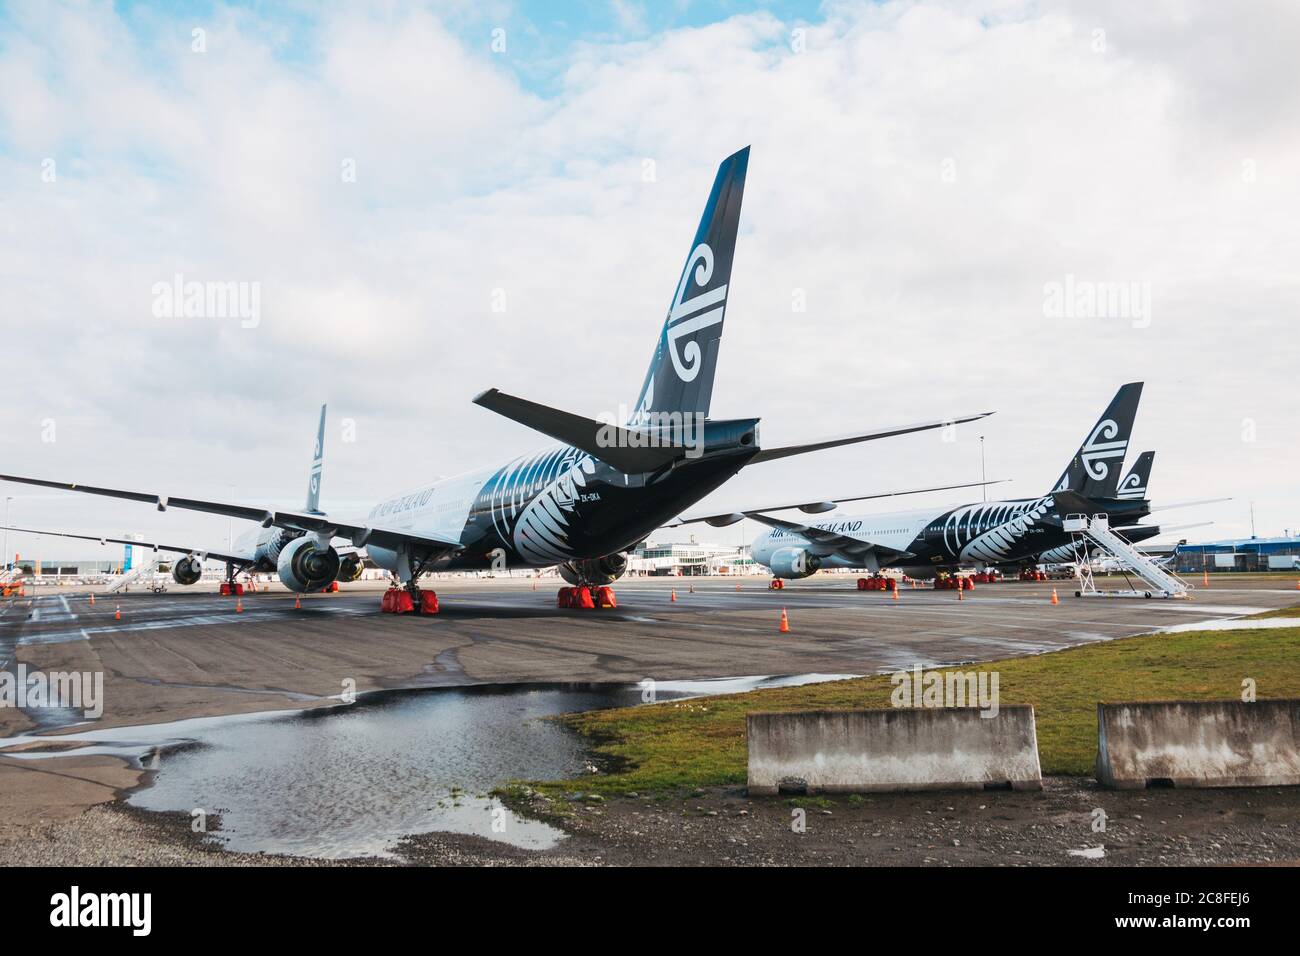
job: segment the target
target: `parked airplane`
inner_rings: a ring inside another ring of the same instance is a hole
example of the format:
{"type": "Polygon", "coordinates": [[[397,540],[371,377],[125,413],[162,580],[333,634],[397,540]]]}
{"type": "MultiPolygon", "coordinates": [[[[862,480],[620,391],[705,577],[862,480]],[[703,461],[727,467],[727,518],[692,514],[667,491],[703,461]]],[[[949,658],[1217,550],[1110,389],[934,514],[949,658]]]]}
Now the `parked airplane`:
{"type": "MultiPolygon", "coordinates": [[[[1155,452],[1147,451],[1141,454],[1119,484],[1115,498],[1127,501],[1146,499],[1155,452]]],[[[1112,530],[1133,545],[1161,534],[1160,526],[1132,524],[1125,527],[1112,526],[1112,530]]],[[[1034,563],[1053,564],[1066,564],[1074,562],[1077,558],[1074,545],[1069,543],[1045,551],[1031,558],[1034,563]]]]}
{"type": "MultiPolygon", "coordinates": [[[[200,581],[205,561],[214,560],[226,563],[226,580],[233,583],[236,576],[243,573],[273,573],[277,571],[278,556],[284,542],[284,530],[273,526],[258,526],[243,533],[231,543],[228,550],[196,548],[192,545],[178,545],[132,539],[23,528],[8,528],[16,532],[119,544],[184,555],[172,563],[171,575],[179,585],[192,585],[200,581]]],[[[319,509],[327,407],[322,404],[303,515],[324,515],[319,509]]],[[[346,582],[359,579],[365,561],[355,548],[340,549],[339,565],[335,580],[346,582]]],[[[137,496],[132,499],[154,501],[153,496],[137,496]]],[[[173,499],[169,504],[184,507],[173,499]]],[[[124,492],[113,496],[128,497],[124,492]]],[[[78,486],[75,490],[90,490],[78,486]]],[[[92,493],[107,493],[95,489],[92,493]]],[[[56,483],[53,487],[66,487],[56,483]]]]}
{"type": "Polygon", "coordinates": [[[0,479],[145,502],[161,509],[180,508],[253,520],[262,526],[256,549],[248,554],[217,555],[230,561],[256,556],[258,567],[273,565],[285,585],[295,592],[319,591],[337,578],[343,561],[333,541],[341,537],[398,578],[411,600],[385,602],[385,609],[436,611],[436,595],[417,586],[421,575],[429,571],[558,565],[564,578],[576,587],[560,598],[590,606],[589,585],[607,585],[624,573],[627,552],[664,522],[707,495],[745,467],[763,461],[974,420],[990,413],[903,425],[776,448],[760,447],[757,418],[712,421],[708,418],[749,154],[746,147],[722,162],[678,282],[637,402],[624,425],[587,418],[488,389],[474,402],[562,442],[560,446],[512,459],[503,465],[425,484],[377,503],[363,520],[343,521],[319,512],[311,501],[301,513],[5,475],[0,479]]]}
{"type": "Polygon", "coordinates": [[[919,578],[968,565],[986,566],[1025,559],[1070,541],[1062,529],[1060,499],[1069,498],[1071,511],[1097,511],[1096,502],[1118,502],[1113,509],[1131,523],[1145,514],[1146,500],[1118,500],[1119,477],[1142,390],[1142,382],[1122,386],[1049,493],[1038,498],[995,501],[946,508],[831,518],[814,524],[774,517],[769,512],[795,508],[813,512],[830,510],[836,502],[815,502],[685,518],[674,524],[703,521],[716,526],[728,525],[747,517],[773,527],[753,541],[751,552],[754,560],[770,568],[776,579],[803,578],[822,568],[867,568],[874,571],[890,565],[919,578]]]}
{"type": "MultiPolygon", "coordinates": [[[[1229,499],[1218,499],[1172,503],[1151,504],[1147,494],[1155,455],[1155,451],[1146,451],[1141,454],[1121,482],[1116,497],[1117,501],[1128,502],[1141,501],[1146,503],[1147,513],[1168,511],[1175,508],[1214,503],[1229,499]]],[[[1203,526],[1213,522],[1203,522],[1170,526],[1138,524],[1131,518],[1125,519],[1126,523],[1117,525],[1112,522],[1111,530],[1130,543],[1135,545],[1161,535],[1203,526]]],[[[1052,548],[1036,556],[1032,561],[1048,565],[1060,565],[1075,563],[1079,557],[1072,543],[1052,548]]],[[[1111,570],[1112,559],[1105,559],[1098,570],[1111,570]]]]}

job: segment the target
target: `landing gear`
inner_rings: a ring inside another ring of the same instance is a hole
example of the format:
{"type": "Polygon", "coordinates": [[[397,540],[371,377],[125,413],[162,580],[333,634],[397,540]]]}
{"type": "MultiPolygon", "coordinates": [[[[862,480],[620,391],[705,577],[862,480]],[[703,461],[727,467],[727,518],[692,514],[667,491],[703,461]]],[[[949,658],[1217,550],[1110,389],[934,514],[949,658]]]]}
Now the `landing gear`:
{"type": "Polygon", "coordinates": [[[226,564],[226,579],[220,584],[219,591],[220,596],[242,596],[245,592],[245,588],[244,584],[235,580],[235,575],[238,573],[231,562],[226,564]]]}
{"type": "Polygon", "coordinates": [[[785,585],[784,579],[774,578],[769,583],[768,588],[771,590],[780,590],[784,589],[785,585]]]}
{"type": "Polygon", "coordinates": [[[392,586],[386,591],[381,600],[381,612],[397,614],[415,613],[425,615],[434,615],[439,613],[440,607],[436,592],[432,590],[423,590],[418,585],[419,578],[422,574],[429,559],[427,558],[410,562],[408,579],[403,585],[399,586],[400,575],[395,575],[392,586]]]}
{"type": "Polygon", "coordinates": [[[617,607],[617,601],[612,588],[606,585],[598,586],[578,586],[560,588],[557,595],[557,607],[569,609],[609,609],[617,607]]]}
{"type": "Polygon", "coordinates": [[[860,591],[889,591],[893,588],[895,583],[893,578],[877,574],[867,577],[861,577],[857,579],[857,589],[860,591]]]}

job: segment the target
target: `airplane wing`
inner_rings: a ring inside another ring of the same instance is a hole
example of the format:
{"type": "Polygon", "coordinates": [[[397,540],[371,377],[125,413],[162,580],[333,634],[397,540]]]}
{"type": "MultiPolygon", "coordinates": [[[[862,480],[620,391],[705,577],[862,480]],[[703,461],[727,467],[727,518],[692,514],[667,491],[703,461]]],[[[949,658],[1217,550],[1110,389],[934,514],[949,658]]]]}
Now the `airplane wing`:
{"type": "Polygon", "coordinates": [[[433,534],[416,534],[398,529],[372,525],[361,525],[335,520],[327,515],[265,509],[252,506],[115,489],[94,486],[0,474],[0,480],[134,501],[154,505],[160,511],[176,508],[254,521],[263,525],[350,539],[354,547],[360,548],[369,543],[391,548],[412,545],[434,552],[461,550],[459,539],[433,534]]]}
{"type": "Polygon", "coordinates": [[[859,538],[797,522],[779,519],[763,514],[747,515],[757,521],[801,536],[817,545],[815,552],[822,554],[839,553],[850,559],[873,554],[879,558],[890,558],[906,556],[911,553],[878,544],[859,538]]]}
{"type": "Polygon", "coordinates": [[[97,542],[130,545],[141,548],[203,557],[234,564],[253,564],[254,556],[250,554],[236,554],[196,547],[163,544],[155,542],[113,537],[76,534],[46,530],[0,526],[1,530],[47,536],[55,536],[97,542]]]}
{"type": "Polygon", "coordinates": [[[946,427],[981,419],[993,414],[993,412],[983,412],[952,418],[887,427],[863,433],[830,437],[796,445],[772,448],[763,448],[749,461],[749,465],[824,449],[927,430],[946,427]]]}
{"type": "Polygon", "coordinates": [[[682,517],[664,527],[676,527],[691,523],[703,522],[715,527],[723,527],[734,524],[747,517],[755,518],[760,513],[797,509],[812,514],[824,513],[833,510],[838,504],[865,500],[991,485],[1004,482],[1009,479],[994,480],[907,489],[900,489],[849,497],[749,508],[740,511],[682,517]]]}

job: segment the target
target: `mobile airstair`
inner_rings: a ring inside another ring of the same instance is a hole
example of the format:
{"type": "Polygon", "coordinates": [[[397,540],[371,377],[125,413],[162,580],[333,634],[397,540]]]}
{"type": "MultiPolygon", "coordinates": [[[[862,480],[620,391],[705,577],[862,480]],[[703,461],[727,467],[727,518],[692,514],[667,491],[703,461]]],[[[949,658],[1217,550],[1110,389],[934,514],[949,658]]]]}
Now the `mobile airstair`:
{"type": "Polygon", "coordinates": [[[1106,514],[1092,515],[1076,514],[1065,516],[1063,527],[1071,536],[1077,560],[1079,583],[1078,597],[1188,598],[1192,585],[1163,568],[1109,528],[1109,520],[1106,514]],[[1130,585],[1135,584],[1130,573],[1141,581],[1144,587],[1131,587],[1125,590],[1099,590],[1096,586],[1090,561],[1098,552],[1117,561],[1130,585]]]}
{"type": "Polygon", "coordinates": [[[23,584],[23,572],[15,566],[14,568],[0,568],[0,597],[7,598],[15,594],[22,596],[24,591],[23,584]]]}
{"type": "Polygon", "coordinates": [[[159,564],[157,559],[147,564],[143,564],[125,574],[120,576],[106,589],[106,593],[113,593],[124,589],[134,584],[151,584],[159,564]]]}

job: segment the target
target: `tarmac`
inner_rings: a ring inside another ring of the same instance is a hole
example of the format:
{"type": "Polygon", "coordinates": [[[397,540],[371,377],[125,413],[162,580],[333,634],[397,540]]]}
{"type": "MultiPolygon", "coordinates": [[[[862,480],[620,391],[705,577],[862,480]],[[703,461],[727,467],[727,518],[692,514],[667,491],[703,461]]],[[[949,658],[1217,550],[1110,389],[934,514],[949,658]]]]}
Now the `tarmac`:
{"type": "MultiPolygon", "coordinates": [[[[895,601],[888,592],[858,592],[850,575],[820,575],[773,592],[762,578],[643,578],[619,582],[617,609],[566,610],[555,607],[557,579],[499,578],[425,579],[438,592],[442,609],[437,616],[380,614],[380,585],[358,582],[335,594],[306,595],[296,611],[295,597],[278,586],[238,600],[205,590],[176,587],[166,593],[100,594],[92,607],[86,593],[49,588],[0,604],[0,667],[104,673],[103,727],[323,704],[347,691],[495,683],[669,680],[807,674],[863,675],[909,668],[1025,656],[1157,630],[1222,620],[1296,604],[1300,593],[1278,580],[1242,580],[1198,589],[1191,600],[1076,599],[1068,582],[991,584],[963,593],[904,587],[895,601]],[[777,630],[783,607],[789,616],[790,633],[777,630]],[[1054,586],[1061,603],[1050,603],[1054,586]]],[[[23,711],[0,707],[0,737],[42,729],[23,711]]]]}
{"type": "MultiPolygon", "coordinates": [[[[218,596],[211,586],[173,587],[166,593],[97,594],[93,606],[85,589],[45,588],[0,602],[0,669],[102,673],[105,709],[95,728],[162,723],[186,718],[327,705],[350,691],[526,682],[621,682],[794,675],[860,675],[911,667],[991,660],[1234,618],[1298,603],[1294,581],[1232,577],[1196,590],[1192,600],[1075,599],[1070,582],[984,584],[964,593],[905,587],[898,594],[856,591],[853,575],[818,575],[774,592],[761,577],[630,579],[616,585],[617,609],[567,611],[554,606],[558,580],[523,578],[432,578],[424,583],[438,591],[442,612],[434,616],[380,614],[382,585],[358,582],[337,593],[296,597],[279,586],[238,599],[218,596]],[[782,608],[789,617],[790,633],[778,631],[782,608]]],[[[188,846],[188,823],[130,810],[119,799],[145,780],[145,771],[117,756],[71,751],[34,762],[5,755],[6,738],[34,732],[53,736],[23,745],[53,751],[61,731],[87,727],[76,712],[0,707],[0,856],[37,862],[217,862],[210,847],[188,846]]],[[[438,834],[417,838],[409,859],[439,862],[515,862],[510,851],[469,838],[438,834]]],[[[920,808],[906,830],[880,834],[895,862],[929,862],[935,852],[920,808]],[[892,856],[900,847],[923,846],[920,858],[892,856]]],[[[1288,831],[1268,827],[1240,860],[1294,859],[1288,831]]],[[[1052,847],[1004,848],[1033,862],[1058,861],[1065,851],[1052,847]]],[[[716,859],[727,859],[737,834],[719,832],[716,859]]],[[[1220,858],[1219,841],[1200,855],[1172,857],[1184,863],[1220,858]]],[[[763,844],[756,862],[796,862],[763,844]]],[[[267,857],[226,854],[220,862],[259,863],[267,857]]],[[[1294,813],[1292,794],[1283,791],[1277,812],[1294,813]]],[[[571,846],[546,861],[568,860],[571,846]]],[[[672,853],[658,863],[685,859],[672,853]]]]}

